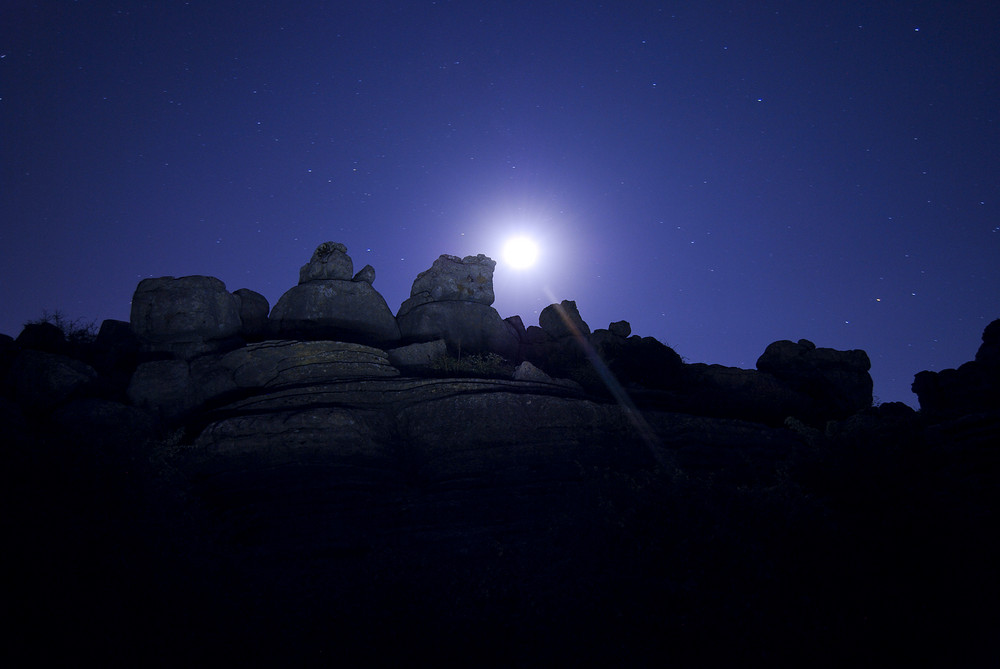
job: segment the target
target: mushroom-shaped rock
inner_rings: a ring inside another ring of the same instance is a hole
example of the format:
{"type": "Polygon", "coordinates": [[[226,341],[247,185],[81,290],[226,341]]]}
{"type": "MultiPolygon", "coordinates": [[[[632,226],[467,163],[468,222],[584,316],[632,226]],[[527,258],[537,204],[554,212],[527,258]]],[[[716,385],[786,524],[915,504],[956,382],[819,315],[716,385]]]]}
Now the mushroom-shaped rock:
{"type": "Polygon", "coordinates": [[[400,334],[396,321],[384,299],[367,281],[351,281],[349,276],[347,280],[315,280],[295,286],[279,298],[270,315],[270,326],[273,334],[281,339],[336,340],[376,345],[398,342],[400,334]]]}

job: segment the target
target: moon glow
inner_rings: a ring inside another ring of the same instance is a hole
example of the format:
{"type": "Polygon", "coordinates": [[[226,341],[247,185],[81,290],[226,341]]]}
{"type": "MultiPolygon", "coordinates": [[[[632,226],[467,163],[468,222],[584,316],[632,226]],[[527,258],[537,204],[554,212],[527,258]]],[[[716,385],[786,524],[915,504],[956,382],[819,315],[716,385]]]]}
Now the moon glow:
{"type": "Polygon", "coordinates": [[[539,251],[537,244],[529,238],[521,236],[509,239],[505,244],[503,248],[503,257],[506,263],[515,269],[525,269],[534,265],[537,259],[539,251]]]}

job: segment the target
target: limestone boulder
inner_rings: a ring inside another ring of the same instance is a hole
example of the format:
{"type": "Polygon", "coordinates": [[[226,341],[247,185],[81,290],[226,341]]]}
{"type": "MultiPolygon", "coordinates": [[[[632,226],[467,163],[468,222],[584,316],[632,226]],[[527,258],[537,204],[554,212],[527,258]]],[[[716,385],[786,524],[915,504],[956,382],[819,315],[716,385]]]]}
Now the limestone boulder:
{"type": "Polygon", "coordinates": [[[52,322],[44,322],[29,323],[25,325],[22,331],[15,340],[20,348],[59,354],[68,354],[69,346],[64,331],[52,322]]]}
{"type": "Polygon", "coordinates": [[[792,416],[815,423],[814,402],[808,397],[795,391],[772,375],[758,371],[712,364],[695,363],[683,366],[680,385],[682,391],[674,396],[674,409],[695,415],[734,418],[777,426],[784,424],[785,419],[792,416]]]}
{"type": "Polygon", "coordinates": [[[188,358],[233,346],[241,330],[239,300],[227,291],[224,282],[214,277],[195,275],[177,278],[167,277],[144,279],[138,285],[132,299],[130,322],[133,332],[148,350],[171,352],[179,357],[188,358]]]}
{"type": "Polygon", "coordinates": [[[912,390],[918,397],[921,410],[929,415],[951,417],[972,413],[1000,409],[1000,320],[995,320],[985,328],[980,346],[974,360],[966,362],[956,369],[946,369],[939,372],[923,371],[915,375],[912,390]]]}
{"type": "Polygon", "coordinates": [[[389,362],[398,369],[409,372],[418,372],[431,370],[437,361],[447,355],[447,344],[442,338],[434,341],[410,344],[387,351],[389,362]]]}
{"type": "Polygon", "coordinates": [[[871,365],[868,355],[862,350],[841,351],[830,348],[818,348],[810,341],[802,339],[797,342],[784,340],[771,343],[757,361],[757,370],[770,374],[788,385],[792,390],[811,397],[816,403],[818,413],[827,415],[829,419],[843,418],[871,406],[873,383],[869,372],[871,365]]]}
{"type": "Polygon", "coordinates": [[[570,379],[555,379],[534,365],[530,361],[525,360],[516,367],[513,374],[514,381],[528,381],[538,383],[553,384],[571,390],[578,392],[582,392],[582,387],[576,382],[570,379]]]}
{"type": "Polygon", "coordinates": [[[581,336],[587,336],[591,334],[590,328],[582,318],[580,314],[575,301],[565,300],[558,304],[552,304],[544,308],[539,316],[539,325],[547,334],[556,339],[581,336]]]}
{"type": "Polygon", "coordinates": [[[591,340],[602,359],[619,382],[627,385],[636,384],[649,388],[667,389],[676,387],[683,364],[681,357],[671,348],[652,337],[631,336],[625,339],[616,336],[609,331],[599,331],[591,334],[591,340]],[[606,335],[600,338],[598,333],[606,335]]]}
{"type": "Polygon", "coordinates": [[[152,361],[139,365],[132,376],[126,394],[131,404],[150,413],[165,423],[174,423],[185,419],[215,402],[231,397],[237,389],[230,370],[219,364],[219,355],[207,355],[188,361],[175,359],[152,361]]]}
{"type": "Polygon", "coordinates": [[[366,265],[353,276],[352,281],[361,281],[369,284],[373,284],[376,276],[374,268],[370,264],[366,265]]]}
{"type": "Polygon", "coordinates": [[[629,322],[624,320],[623,320],[610,323],[608,329],[610,333],[618,337],[627,338],[631,335],[631,327],[629,322]]]}
{"type": "Polygon", "coordinates": [[[982,337],[982,343],[975,356],[975,361],[990,369],[996,370],[1000,369],[1000,318],[990,323],[984,330],[982,337]]]}
{"type": "Polygon", "coordinates": [[[101,325],[93,346],[94,352],[94,367],[109,386],[118,396],[123,396],[131,375],[139,363],[141,352],[141,344],[126,321],[106,319],[101,325]]]}
{"type": "Polygon", "coordinates": [[[266,337],[268,330],[268,317],[270,306],[267,299],[259,293],[246,288],[242,288],[232,292],[237,300],[238,308],[241,324],[240,336],[250,341],[259,340],[266,337]]]}
{"type": "Polygon", "coordinates": [[[270,314],[270,330],[274,338],[315,340],[326,339],[377,345],[391,344],[400,340],[400,330],[384,298],[366,281],[353,281],[349,280],[313,280],[294,287],[280,297],[270,314]]]}
{"type": "Polygon", "coordinates": [[[115,358],[135,356],[139,351],[140,343],[128,322],[114,319],[107,319],[102,322],[93,346],[99,351],[111,353],[115,358]]]}
{"type": "Polygon", "coordinates": [[[346,379],[392,377],[399,375],[399,371],[389,363],[389,359],[383,350],[357,344],[332,341],[264,341],[233,351],[223,357],[220,364],[229,371],[236,385],[241,388],[274,388],[336,381],[346,379]]]}
{"type": "Polygon", "coordinates": [[[488,306],[494,302],[493,273],[496,262],[483,254],[461,258],[445,254],[434,261],[431,267],[418,275],[411,288],[411,297],[402,304],[398,315],[403,315],[413,308],[429,302],[442,301],[458,301],[478,303],[488,306]]]}
{"type": "Polygon", "coordinates": [[[353,276],[353,262],[347,254],[347,249],[345,245],[334,242],[325,242],[317,247],[308,263],[300,269],[299,283],[303,284],[311,281],[324,280],[351,280],[353,276]]]}
{"type": "Polygon", "coordinates": [[[514,326],[502,319],[496,310],[484,303],[461,301],[439,301],[423,304],[408,311],[397,318],[402,338],[406,341],[423,342],[443,339],[454,354],[476,353],[496,353],[508,359],[514,359],[518,353],[520,341],[514,326]]]}

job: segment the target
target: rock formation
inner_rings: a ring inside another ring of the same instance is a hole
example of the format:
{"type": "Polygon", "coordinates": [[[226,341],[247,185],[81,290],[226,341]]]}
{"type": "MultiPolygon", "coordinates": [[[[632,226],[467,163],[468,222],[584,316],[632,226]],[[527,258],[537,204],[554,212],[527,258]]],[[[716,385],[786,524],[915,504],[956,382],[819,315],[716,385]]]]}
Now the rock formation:
{"type": "Polygon", "coordinates": [[[374,270],[368,266],[354,277],[352,262],[342,244],[327,242],[317,248],[310,262],[301,268],[299,284],[288,291],[279,299],[270,314],[270,329],[275,338],[317,340],[328,339],[378,345],[392,345],[400,340],[399,328],[383,297],[373,288],[374,270]]]}
{"type": "Polygon", "coordinates": [[[530,328],[493,310],[492,260],[443,256],[418,277],[396,320],[372,287],[374,269],[356,272],[342,244],[322,244],[266,320],[267,300],[246,288],[230,293],[211,276],[144,280],[135,293],[131,323],[106,320],[94,341],[74,348],[52,327],[29,327],[17,340],[0,335],[0,407],[8,568],[24,587],[7,603],[19,613],[9,632],[15,645],[43,629],[50,643],[29,648],[39,663],[62,664],[112,656],[129,665],[205,662],[309,665],[360,652],[393,660],[510,665],[589,663],[644,665],[652,657],[685,665],[847,665],[861,653],[874,664],[992,665],[997,555],[1000,320],[988,325],[977,358],[956,370],[915,376],[921,412],[893,404],[872,407],[867,354],[820,348],[805,340],[773,342],[751,370],[683,362],[674,350],[618,321],[592,331],[573,301],[549,306],[530,328]],[[480,376],[450,374],[461,361],[480,376]]]}
{"type": "Polygon", "coordinates": [[[403,302],[397,314],[397,320],[402,338],[410,342],[423,342],[443,339],[454,354],[495,353],[511,360],[516,359],[519,348],[519,339],[513,326],[502,319],[497,311],[490,306],[494,301],[493,276],[495,261],[481,254],[463,258],[447,255],[440,256],[429,269],[419,274],[412,286],[410,298],[403,302]]]}
{"type": "Polygon", "coordinates": [[[254,291],[244,288],[232,292],[237,300],[238,308],[241,324],[240,334],[246,341],[258,341],[264,338],[269,334],[268,323],[268,317],[270,310],[270,305],[264,296],[254,291]]]}
{"type": "Polygon", "coordinates": [[[226,290],[225,284],[217,278],[197,275],[177,278],[171,277],[145,279],[140,282],[132,298],[130,321],[133,332],[148,350],[169,352],[187,358],[232,347],[241,330],[239,301],[226,290]]]}
{"type": "Polygon", "coordinates": [[[829,418],[844,418],[871,406],[873,384],[869,372],[871,365],[867,355],[863,350],[840,351],[829,348],[818,348],[810,341],[802,339],[795,343],[785,340],[772,343],[758,359],[757,366],[758,371],[769,373],[786,384],[793,390],[808,396],[821,408],[829,412],[829,418]]]}
{"type": "Polygon", "coordinates": [[[915,376],[912,389],[917,396],[922,410],[935,415],[955,416],[976,412],[1000,409],[1000,318],[990,323],[983,332],[982,343],[973,360],[965,363],[956,369],[946,369],[939,372],[923,371],[915,376]]]}

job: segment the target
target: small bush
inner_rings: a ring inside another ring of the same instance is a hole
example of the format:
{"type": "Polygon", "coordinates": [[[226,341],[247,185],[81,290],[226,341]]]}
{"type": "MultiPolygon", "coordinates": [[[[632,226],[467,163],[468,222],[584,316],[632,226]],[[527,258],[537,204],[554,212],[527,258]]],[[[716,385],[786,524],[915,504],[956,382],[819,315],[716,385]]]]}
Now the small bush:
{"type": "Polygon", "coordinates": [[[40,318],[25,323],[25,327],[30,325],[47,324],[53,325],[63,332],[66,340],[69,344],[92,344],[96,339],[99,328],[97,322],[93,320],[88,321],[82,318],[71,320],[58,310],[51,312],[44,310],[40,318]]]}
{"type": "Polygon", "coordinates": [[[432,362],[432,368],[435,372],[452,376],[461,376],[491,378],[512,378],[514,369],[506,359],[495,353],[485,353],[465,356],[458,358],[448,355],[443,356],[432,362]]]}

